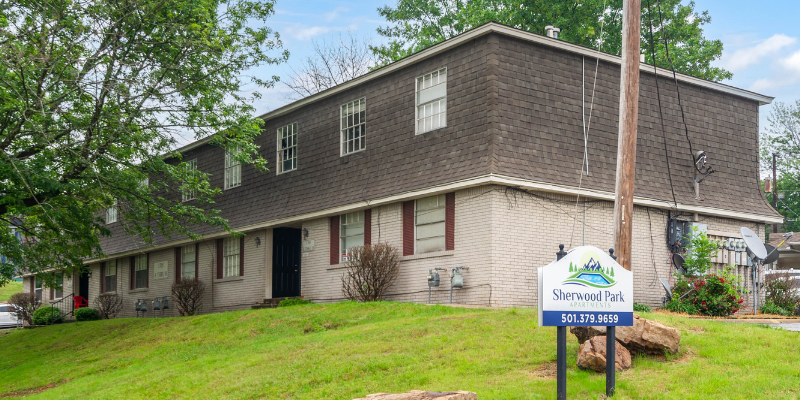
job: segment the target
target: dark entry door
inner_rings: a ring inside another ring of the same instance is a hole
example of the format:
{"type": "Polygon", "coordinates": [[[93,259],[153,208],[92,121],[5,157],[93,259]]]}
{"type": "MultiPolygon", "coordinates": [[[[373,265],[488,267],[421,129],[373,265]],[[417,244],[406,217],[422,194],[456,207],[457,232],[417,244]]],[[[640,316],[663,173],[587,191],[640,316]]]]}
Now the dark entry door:
{"type": "Polygon", "coordinates": [[[88,301],[89,291],[89,277],[88,272],[82,272],[79,277],[79,291],[78,295],[82,297],[88,301]]]}
{"type": "Polygon", "coordinates": [[[300,296],[300,277],[301,267],[300,263],[301,251],[301,230],[294,228],[276,228],[273,232],[273,279],[272,298],[300,296]]]}

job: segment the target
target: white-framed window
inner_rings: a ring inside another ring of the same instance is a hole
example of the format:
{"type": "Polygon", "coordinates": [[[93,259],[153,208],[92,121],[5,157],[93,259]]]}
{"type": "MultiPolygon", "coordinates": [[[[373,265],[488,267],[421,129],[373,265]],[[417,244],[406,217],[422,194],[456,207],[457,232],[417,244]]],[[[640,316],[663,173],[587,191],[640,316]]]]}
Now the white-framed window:
{"type": "Polygon", "coordinates": [[[134,260],[135,264],[134,268],[135,280],[134,285],[134,289],[146,288],[148,283],[147,280],[148,276],[148,264],[147,255],[137,255],[134,260]]]}
{"type": "Polygon", "coordinates": [[[277,154],[278,174],[291,171],[297,169],[297,137],[298,125],[296,122],[277,129],[277,154]]]}
{"type": "Polygon", "coordinates": [[[342,105],[340,110],[341,124],[340,122],[341,152],[341,156],[364,150],[366,145],[365,137],[366,131],[366,104],[365,97],[342,105]]]}
{"type": "Polygon", "coordinates": [[[35,298],[38,302],[42,300],[42,292],[43,284],[42,279],[39,278],[35,276],[31,278],[34,279],[34,288],[35,298]]]}
{"type": "Polygon", "coordinates": [[[435,196],[419,199],[415,203],[415,229],[416,253],[424,253],[445,250],[445,226],[446,212],[445,208],[446,196],[443,194],[435,196]]]}
{"type": "MultiPolygon", "coordinates": [[[[187,189],[182,194],[182,201],[184,202],[189,201],[195,199],[197,194],[195,190],[191,190],[187,189]]],[[[193,159],[186,162],[186,167],[194,172],[197,168],[197,159],[193,159]]],[[[226,186],[228,181],[227,178],[227,159],[226,162],[226,186]]],[[[227,158],[227,152],[226,155],[227,158]]]]}
{"type": "Polygon", "coordinates": [[[104,285],[104,292],[116,292],[117,288],[117,268],[120,261],[119,259],[112,263],[107,263],[105,268],[104,285]]]}
{"type": "Polygon", "coordinates": [[[352,249],[360,246],[364,246],[364,234],[365,222],[364,211],[351,212],[353,213],[344,214],[340,216],[340,257],[343,262],[350,260],[352,256],[352,249]]]}
{"type": "Polygon", "coordinates": [[[226,150],[225,161],[225,189],[237,187],[241,185],[241,163],[234,157],[238,154],[239,150],[237,147],[236,149],[226,150]]]}
{"type": "Polygon", "coordinates": [[[63,293],[64,275],[63,273],[56,273],[55,276],[54,294],[54,298],[58,299],[63,297],[63,293]]]}
{"type": "Polygon", "coordinates": [[[240,248],[240,238],[225,238],[223,242],[223,277],[239,276],[240,248]]]}
{"type": "Polygon", "coordinates": [[[420,77],[416,78],[416,133],[420,134],[446,126],[446,93],[447,71],[445,67],[420,77]]]}
{"type": "Polygon", "coordinates": [[[181,247],[181,279],[194,279],[195,277],[196,248],[195,244],[190,244],[181,247]]]}
{"type": "Polygon", "coordinates": [[[117,222],[118,216],[117,204],[116,200],[112,206],[112,207],[108,208],[106,214],[106,224],[109,224],[117,222]]]}

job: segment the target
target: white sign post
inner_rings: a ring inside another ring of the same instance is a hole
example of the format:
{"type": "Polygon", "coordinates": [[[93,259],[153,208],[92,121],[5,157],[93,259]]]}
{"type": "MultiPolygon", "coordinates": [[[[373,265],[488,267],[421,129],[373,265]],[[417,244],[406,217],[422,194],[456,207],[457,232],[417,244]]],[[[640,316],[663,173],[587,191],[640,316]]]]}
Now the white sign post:
{"type": "Polygon", "coordinates": [[[566,326],[608,326],[607,365],[607,379],[614,380],[614,365],[615,343],[614,326],[633,326],[633,273],[623,268],[610,256],[598,248],[591,246],[582,246],[573,249],[565,254],[561,250],[558,260],[538,269],[538,316],[539,326],[558,326],[558,389],[557,398],[562,399],[566,398],[566,326]]]}

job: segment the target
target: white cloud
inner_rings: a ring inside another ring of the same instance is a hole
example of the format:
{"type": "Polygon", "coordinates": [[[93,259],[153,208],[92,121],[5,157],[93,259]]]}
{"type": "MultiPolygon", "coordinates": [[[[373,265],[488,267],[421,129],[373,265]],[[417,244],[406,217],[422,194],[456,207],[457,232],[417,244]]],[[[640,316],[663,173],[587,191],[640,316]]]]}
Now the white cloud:
{"type": "Polygon", "coordinates": [[[294,39],[301,40],[309,40],[319,35],[338,31],[355,30],[359,27],[355,24],[348,26],[308,26],[300,24],[294,24],[281,30],[294,39]]]}
{"type": "Polygon", "coordinates": [[[329,22],[334,20],[338,18],[340,13],[349,11],[349,9],[347,8],[341,7],[337,7],[337,8],[330,12],[324,14],[324,16],[325,20],[329,22]]]}
{"type": "Polygon", "coordinates": [[[775,62],[775,71],[771,77],[767,78],[758,79],[750,86],[750,90],[757,91],[778,87],[792,85],[800,81],[800,51],[796,51],[788,57],[780,59],[775,62]]]}
{"type": "Polygon", "coordinates": [[[797,42],[797,38],[788,36],[783,34],[776,34],[753,47],[739,49],[732,53],[723,53],[720,62],[721,66],[733,72],[743,70],[760,62],[766,57],[779,51],[783,48],[791,45],[797,42]]]}

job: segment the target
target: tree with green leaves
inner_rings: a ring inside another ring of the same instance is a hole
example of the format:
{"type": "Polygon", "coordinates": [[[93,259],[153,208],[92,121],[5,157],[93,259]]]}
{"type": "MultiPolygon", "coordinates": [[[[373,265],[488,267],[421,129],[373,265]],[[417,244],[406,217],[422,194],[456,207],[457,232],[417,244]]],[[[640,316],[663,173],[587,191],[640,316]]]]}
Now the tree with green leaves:
{"type": "MultiPolygon", "coordinates": [[[[378,33],[390,39],[387,44],[372,47],[381,65],[393,62],[486,23],[492,21],[543,35],[548,24],[561,28],[559,39],[614,54],[621,54],[622,0],[398,0],[396,7],[384,6],[377,10],[391,25],[378,28],[378,33]]],[[[733,77],[729,71],[710,64],[722,54],[722,41],[705,39],[702,27],[712,21],[707,11],[696,11],[693,0],[684,5],[682,0],[644,0],[642,4],[642,47],[647,63],[653,64],[651,49],[655,48],[656,66],[670,68],[664,45],[664,35],[669,46],[669,54],[677,71],[708,80],[719,81],[733,77]],[[650,20],[654,26],[652,45],[650,38],[650,20]],[[660,28],[663,21],[664,31],[660,28]]]]}
{"type": "Polygon", "coordinates": [[[82,268],[84,259],[101,256],[100,237],[109,234],[104,210],[115,205],[120,222],[128,233],[141,239],[141,246],[150,243],[155,235],[197,237],[190,227],[205,224],[231,229],[213,206],[213,196],[221,191],[210,186],[207,174],[191,169],[174,150],[182,143],[211,136],[210,143],[230,150],[238,160],[266,170],[266,160],[260,157],[253,140],[261,131],[262,121],[254,117],[253,99],[260,97],[257,91],[243,91],[244,84],[253,83],[248,89],[272,87],[277,78],[242,80],[243,73],[251,68],[284,62],[288,56],[277,33],[264,24],[274,12],[274,0],[127,0],[121,1],[93,0],[56,2],[21,0],[0,3],[0,129],[0,224],[23,231],[26,239],[24,245],[7,229],[0,229],[0,252],[11,261],[0,266],[0,285],[21,270],[35,273],[52,268],[70,273],[82,268]],[[180,194],[191,190],[199,201],[182,204],[180,194]]]}
{"type": "MultiPolygon", "coordinates": [[[[776,156],[778,175],[775,185],[779,194],[777,201],[777,211],[785,217],[783,231],[800,231],[800,100],[796,100],[794,104],[789,104],[778,102],[773,104],[768,120],[767,129],[762,133],[760,138],[762,171],[767,172],[771,177],[772,169],[772,154],[776,156]]],[[[773,195],[770,191],[766,196],[772,205],[773,195]]]]}

